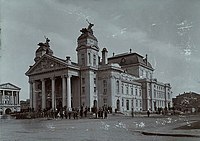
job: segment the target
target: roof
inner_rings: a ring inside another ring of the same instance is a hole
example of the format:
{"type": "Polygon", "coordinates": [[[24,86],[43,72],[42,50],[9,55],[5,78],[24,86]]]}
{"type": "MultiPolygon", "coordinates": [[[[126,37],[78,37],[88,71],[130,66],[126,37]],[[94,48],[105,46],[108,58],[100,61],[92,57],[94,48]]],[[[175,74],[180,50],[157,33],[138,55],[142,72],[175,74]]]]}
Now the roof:
{"type": "Polygon", "coordinates": [[[121,54],[120,54],[113,56],[109,58],[108,59],[108,63],[109,61],[112,62],[118,63],[122,66],[134,64],[138,64],[146,66],[152,69],[153,69],[152,66],[148,61],[148,60],[139,54],[137,53],[123,53],[121,54]]]}
{"type": "Polygon", "coordinates": [[[200,97],[200,94],[198,94],[194,92],[188,92],[186,93],[181,94],[177,96],[176,97],[176,98],[185,97],[189,97],[193,96],[196,97],[200,97]]]}
{"type": "Polygon", "coordinates": [[[0,84],[0,89],[5,89],[16,90],[20,90],[22,89],[13,84],[9,83],[3,83],[5,84],[0,84]]]}
{"type": "Polygon", "coordinates": [[[71,63],[70,65],[66,60],[50,55],[46,54],[45,54],[32,66],[30,66],[29,70],[25,73],[27,76],[35,74],[49,72],[62,69],[71,68],[75,69],[79,69],[79,67],[76,63],[72,62],[71,63]],[[54,67],[51,66],[53,65],[54,67]]]}

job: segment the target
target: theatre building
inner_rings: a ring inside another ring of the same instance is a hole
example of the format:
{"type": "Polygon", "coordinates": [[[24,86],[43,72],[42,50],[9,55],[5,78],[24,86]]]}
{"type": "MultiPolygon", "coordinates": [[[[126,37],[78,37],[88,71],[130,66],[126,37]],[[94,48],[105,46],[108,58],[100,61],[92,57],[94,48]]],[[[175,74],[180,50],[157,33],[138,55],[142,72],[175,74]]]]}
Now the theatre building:
{"type": "Polygon", "coordinates": [[[12,112],[18,112],[20,111],[19,94],[20,90],[22,89],[10,83],[6,83],[4,84],[0,84],[0,115],[4,114],[8,114],[12,112]]]}
{"type": "Polygon", "coordinates": [[[161,84],[157,81],[153,81],[153,72],[154,70],[148,61],[147,56],[145,58],[137,53],[132,53],[131,50],[127,53],[114,55],[108,58],[108,51],[105,47],[100,51],[97,38],[94,36],[92,28],[93,24],[90,23],[88,27],[80,29],[81,33],[77,40],[77,45],[76,49],[78,62],[72,62],[69,55],[64,59],[56,57],[50,47],[50,41],[47,37],[45,43],[39,43],[38,48],[35,53],[34,63],[25,74],[29,77],[30,97],[30,107],[37,111],[40,109],[55,109],[61,107],[66,107],[71,110],[73,108],[80,108],[81,105],[89,108],[107,106],[112,107],[113,112],[115,109],[121,112],[129,112],[133,109],[135,112],[149,109],[154,111],[155,103],[157,106],[168,107],[171,103],[171,97],[165,96],[168,94],[172,95],[170,84],[162,83],[162,97],[157,98],[157,92],[154,99],[153,95],[154,85],[156,85],[156,91],[157,89],[157,83],[161,84]],[[162,106],[158,101],[163,101],[162,106]],[[101,57],[99,56],[101,51],[101,57]]]}

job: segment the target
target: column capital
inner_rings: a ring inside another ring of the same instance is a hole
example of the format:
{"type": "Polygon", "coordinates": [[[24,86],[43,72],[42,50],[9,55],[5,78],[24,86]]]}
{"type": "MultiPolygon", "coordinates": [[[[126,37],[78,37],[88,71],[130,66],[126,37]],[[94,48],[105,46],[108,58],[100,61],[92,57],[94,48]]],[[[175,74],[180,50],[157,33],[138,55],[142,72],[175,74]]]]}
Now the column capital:
{"type": "Polygon", "coordinates": [[[55,76],[53,76],[49,78],[52,80],[55,80],[55,76]]]}
{"type": "Polygon", "coordinates": [[[61,78],[66,78],[66,77],[65,73],[64,75],[61,75],[61,78]]]}
{"type": "Polygon", "coordinates": [[[66,74],[67,79],[68,78],[71,78],[73,76],[70,74],[66,74]]]}
{"type": "Polygon", "coordinates": [[[46,78],[41,78],[40,81],[46,81],[46,78]]]}

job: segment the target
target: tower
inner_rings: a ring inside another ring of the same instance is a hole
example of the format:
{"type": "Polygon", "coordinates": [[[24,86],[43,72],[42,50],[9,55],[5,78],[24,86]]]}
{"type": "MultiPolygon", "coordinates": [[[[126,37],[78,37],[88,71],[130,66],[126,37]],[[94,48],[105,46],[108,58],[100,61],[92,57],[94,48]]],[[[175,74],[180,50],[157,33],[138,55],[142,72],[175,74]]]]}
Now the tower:
{"type": "Polygon", "coordinates": [[[45,43],[41,43],[37,44],[39,45],[39,47],[36,51],[34,61],[37,62],[44,54],[53,55],[53,52],[50,48],[49,44],[50,40],[47,38],[46,37],[46,42],[45,43]]]}
{"type": "Polygon", "coordinates": [[[98,101],[97,92],[98,94],[96,87],[97,86],[96,81],[97,83],[96,79],[99,62],[99,56],[98,54],[99,50],[97,38],[94,36],[92,28],[95,25],[93,24],[88,22],[89,24],[87,28],[82,28],[80,31],[82,34],[79,36],[77,41],[78,45],[76,49],[77,53],[78,61],[78,65],[80,66],[81,70],[81,104],[84,106],[91,107],[89,108],[96,107],[97,105],[97,99],[98,101]]]}

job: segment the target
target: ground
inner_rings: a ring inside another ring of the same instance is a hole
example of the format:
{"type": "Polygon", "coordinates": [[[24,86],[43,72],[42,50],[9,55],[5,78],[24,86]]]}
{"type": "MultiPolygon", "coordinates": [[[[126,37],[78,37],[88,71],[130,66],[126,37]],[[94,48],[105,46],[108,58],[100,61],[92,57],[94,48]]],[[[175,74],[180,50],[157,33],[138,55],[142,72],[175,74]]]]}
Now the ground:
{"type": "Polygon", "coordinates": [[[144,116],[129,117],[121,115],[109,115],[107,119],[87,119],[87,118],[75,120],[73,119],[54,119],[50,120],[46,119],[27,119],[23,120],[9,119],[0,119],[0,140],[5,141],[45,141],[49,140],[54,141],[124,141],[122,140],[131,141],[155,141],[159,140],[166,141],[196,141],[200,140],[200,131],[199,124],[200,120],[199,115],[191,116],[163,116],[151,115],[150,117],[144,116]],[[184,127],[190,127],[190,129],[182,128],[184,127]],[[177,128],[181,128],[181,130],[177,128]],[[191,128],[194,127],[195,129],[191,128]]]}

